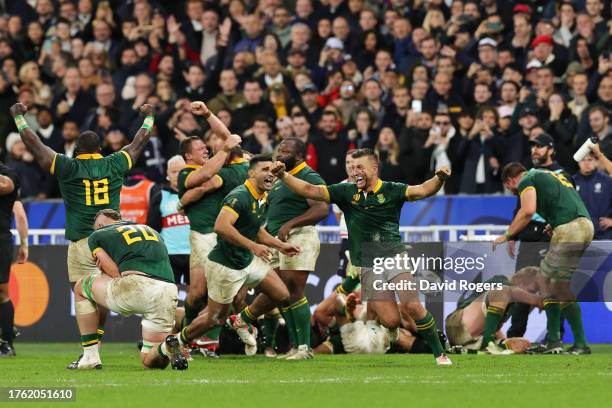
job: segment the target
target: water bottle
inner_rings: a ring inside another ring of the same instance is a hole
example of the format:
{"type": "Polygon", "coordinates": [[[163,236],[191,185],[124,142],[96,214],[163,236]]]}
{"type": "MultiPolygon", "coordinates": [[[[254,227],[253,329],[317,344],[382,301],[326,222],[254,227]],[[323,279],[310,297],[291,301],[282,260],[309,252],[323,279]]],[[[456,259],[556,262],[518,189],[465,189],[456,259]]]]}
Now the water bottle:
{"type": "Polygon", "coordinates": [[[573,157],[573,159],[577,162],[579,162],[591,152],[591,147],[597,144],[599,140],[597,136],[595,135],[586,140],[583,144],[575,153],[573,157]]]}

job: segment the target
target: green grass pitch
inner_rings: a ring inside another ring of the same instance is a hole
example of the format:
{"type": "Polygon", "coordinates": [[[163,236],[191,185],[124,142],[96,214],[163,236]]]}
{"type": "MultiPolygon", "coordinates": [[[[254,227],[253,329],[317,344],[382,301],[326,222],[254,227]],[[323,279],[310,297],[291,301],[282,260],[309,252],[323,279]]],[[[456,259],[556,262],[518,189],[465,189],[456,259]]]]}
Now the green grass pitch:
{"type": "Polygon", "coordinates": [[[223,356],[219,361],[196,357],[187,371],[142,370],[135,345],[123,343],[105,343],[102,347],[103,370],[77,372],[64,368],[80,351],[74,344],[17,344],[18,357],[0,360],[0,387],[76,387],[76,402],[35,404],[31,403],[15,404],[0,402],[0,406],[103,407],[216,407],[284,407],[288,408],[305,407],[315,408],[334,407],[476,407],[609,407],[612,393],[612,345],[593,347],[594,354],[589,356],[505,356],[465,355],[451,356],[455,364],[451,367],[436,367],[433,358],[427,355],[364,355],[318,356],[312,361],[288,362],[263,357],[223,356]]]}

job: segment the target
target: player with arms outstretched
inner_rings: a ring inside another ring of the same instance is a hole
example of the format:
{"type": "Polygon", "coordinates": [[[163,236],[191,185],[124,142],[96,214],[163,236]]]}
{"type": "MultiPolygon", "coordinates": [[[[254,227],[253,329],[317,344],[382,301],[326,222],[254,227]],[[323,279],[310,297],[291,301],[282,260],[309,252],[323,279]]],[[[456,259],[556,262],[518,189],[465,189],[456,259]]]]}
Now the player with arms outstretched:
{"type": "Polygon", "coordinates": [[[96,330],[99,318],[98,305],[126,316],[137,313],[142,315],[142,329],[143,345],[141,349],[141,361],[146,368],[165,368],[170,362],[173,369],[186,369],[188,363],[181,353],[176,337],[169,335],[173,327],[178,297],[178,290],[174,283],[174,277],[166,247],[160,235],[149,226],[123,222],[118,211],[107,209],[99,212],[95,219],[94,231],[88,239],[88,246],[102,274],[91,273],[75,282],[75,307],[84,353],[74,369],[101,369],[102,365],[98,349],[99,342],[96,330]]]}
{"type": "MultiPolygon", "coordinates": [[[[101,156],[100,136],[90,130],[80,134],[76,142],[75,159],[56,152],[44,144],[30,128],[24,116],[27,112],[26,106],[18,102],[9,109],[22,139],[42,169],[56,176],[64,202],[66,214],[66,239],[69,240],[67,261],[69,282],[72,288],[78,279],[90,273],[99,273],[89,251],[87,239],[93,231],[92,227],[97,212],[107,207],[119,211],[120,191],[123,184],[124,176],[133,166],[149,141],[154,123],[154,107],[146,103],[139,110],[145,117],[143,124],[134,137],[132,142],[121,150],[106,157],[101,156]]],[[[100,312],[99,333],[101,339],[104,332],[103,327],[107,313],[100,312]]]]}
{"type": "MultiPolygon", "coordinates": [[[[378,176],[379,164],[377,155],[370,149],[358,149],[352,154],[354,183],[341,183],[328,186],[317,186],[298,179],[285,171],[285,164],[276,162],[273,172],[293,191],[306,198],[336,204],[345,214],[349,237],[349,250],[351,261],[355,266],[360,268],[362,287],[368,286],[375,289],[373,284],[374,274],[370,265],[363,259],[362,246],[380,242],[390,248],[398,248],[401,244],[401,237],[399,233],[399,221],[401,209],[405,201],[413,201],[434,195],[441,187],[450,174],[450,169],[443,167],[438,170],[433,178],[419,185],[411,186],[401,183],[383,182],[378,176]]],[[[404,312],[415,320],[419,334],[431,348],[438,365],[452,365],[451,361],[444,353],[438,335],[434,318],[420,303],[416,291],[395,291],[400,297],[400,306],[404,312]]],[[[368,301],[381,322],[391,333],[390,343],[396,342],[399,335],[400,314],[394,293],[389,291],[376,291],[378,300],[368,301]]],[[[397,275],[388,279],[409,278],[409,271],[401,271],[397,275]]]]}

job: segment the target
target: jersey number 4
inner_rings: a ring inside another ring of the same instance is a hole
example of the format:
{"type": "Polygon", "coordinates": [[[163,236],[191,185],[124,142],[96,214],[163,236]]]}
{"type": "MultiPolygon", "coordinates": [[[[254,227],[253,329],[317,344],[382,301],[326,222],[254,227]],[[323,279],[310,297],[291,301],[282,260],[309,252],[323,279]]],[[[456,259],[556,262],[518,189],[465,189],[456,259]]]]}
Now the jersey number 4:
{"type": "Polygon", "coordinates": [[[100,205],[109,204],[109,183],[108,178],[97,180],[90,180],[84,179],[82,180],[85,187],[85,203],[87,206],[96,205],[96,206],[100,205]]]}
{"type": "Polygon", "coordinates": [[[122,232],[123,237],[128,245],[144,240],[151,241],[159,241],[157,236],[150,227],[142,225],[124,225],[117,228],[117,232],[122,232]]]}

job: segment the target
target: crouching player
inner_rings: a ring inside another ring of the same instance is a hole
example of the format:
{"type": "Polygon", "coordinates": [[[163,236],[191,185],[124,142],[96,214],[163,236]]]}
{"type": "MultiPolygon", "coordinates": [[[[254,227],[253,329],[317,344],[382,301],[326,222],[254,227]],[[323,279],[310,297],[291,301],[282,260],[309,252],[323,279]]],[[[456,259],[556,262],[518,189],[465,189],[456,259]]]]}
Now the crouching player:
{"type": "Polygon", "coordinates": [[[451,346],[462,346],[466,349],[471,350],[485,349],[492,354],[502,354],[523,353],[530,344],[527,340],[520,338],[505,339],[501,344],[506,347],[502,349],[495,342],[499,328],[510,316],[512,303],[517,302],[543,308],[541,298],[535,294],[537,290],[536,277],[538,268],[534,267],[525,267],[516,272],[509,281],[503,274],[495,276],[486,282],[502,284],[500,290],[490,290],[483,293],[476,292],[459,302],[458,308],[446,317],[446,333],[451,346]]]}
{"type": "Polygon", "coordinates": [[[165,368],[170,361],[173,369],[187,369],[187,360],[181,355],[179,344],[175,336],[169,336],[173,326],[178,297],[172,270],[166,248],[160,235],[148,226],[123,222],[118,212],[111,209],[104,209],[96,215],[94,223],[94,232],[89,236],[88,243],[98,267],[103,273],[99,275],[87,275],[77,281],[75,288],[75,305],[77,321],[81,335],[81,342],[84,352],[75,369],[102,369],[98,346],[98,338],[96,332],[98,320],[98,305],[126,316],[136,313],[142,315],[142,329],[143,345],[141,349],[141,361],[146,368],[165,368]]]}

